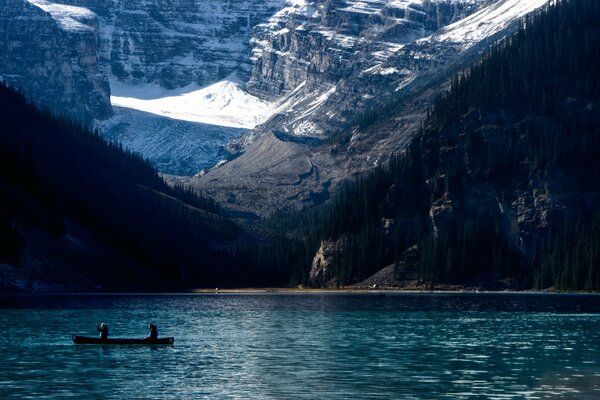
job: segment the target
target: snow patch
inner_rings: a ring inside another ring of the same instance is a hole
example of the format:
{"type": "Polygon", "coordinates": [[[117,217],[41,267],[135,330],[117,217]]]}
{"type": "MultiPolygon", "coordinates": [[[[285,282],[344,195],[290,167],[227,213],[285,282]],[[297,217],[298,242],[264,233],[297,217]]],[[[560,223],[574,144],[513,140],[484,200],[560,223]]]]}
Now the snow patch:
{"type": "Polygon", "coordinates": [[[317,136],[323,133],[322,132],[315,123],[308,121],[303,121],[293,127],[293,134],[297,136],[317,136]]]}
{"type": "Polygon", "coordinates": [[[322,131],[314,123],[307,120],[307,117],[318,109],[327,101],[332,94],[336,92],[337,87],[334,85],[311,102],[308,102],[310,97],[314,96],[314,93],[310,93],[304,96],[299,99],[295,98],[293,94],[305,84],[303,83],[293,92],[288,96],[287,101],[282,101],[276,111],[276,113],[285,109],[285,112],[291,114],[295,113],[294,106],[304,103],[307,103],[306,108],[296,115],[294,119],[288,123],[284,124],[284,128],[295,135],[300,136],[316,136],[322,134],[322,131]]]}
{"type": "Polygon", "coordinates": [[[86,8],[52,3],[45,0],[25,0],[29,3],[39,8],[50,15],[58,23],[61,28],[67,31],[92,31],[96,30],[93,26],[89,26],[90,19],[96,19],[96,14],[86,8]]]}
{"type": "Polygon", "coordinates": [[[501,0],[463,19],[444,28],[437,33],[429,37],[422,39],[416,42],[444,42],[465,43],[466,48],[472,44],[480,41],[508,27],[510,23],[534,11],[548,3],[551,0],[501,0]]]}
{"type": "Polygon", "coordinates": [[[222,166],[223,165],[229,161],[224,159],[223,160],[219,160],[215,165],[213,168],[218,168],[222,166]]]}
{"type": "Polygon", "coordinates": [[[173,119],[236,128],[243,128],[250,129],[263,122],[272,115],[273,105],[249,94],[243,90],[243,85],[234,75],[203,88],[194,83],[182,88],[174,90],[168,90],[152,84],[132,86],[115,81],[111,81],[111,101],[113,105],[126,108],[133,109],[173,119]]]}
{"type": "Polygon", "coordinates": [[[397,68],[393,67],[384,67],[380,65],[376,65],[374,66],[366,69],[362,72],[363,76],[365,74],[370,74],[389,75],[394,74],[400,72],[397,68]]]}

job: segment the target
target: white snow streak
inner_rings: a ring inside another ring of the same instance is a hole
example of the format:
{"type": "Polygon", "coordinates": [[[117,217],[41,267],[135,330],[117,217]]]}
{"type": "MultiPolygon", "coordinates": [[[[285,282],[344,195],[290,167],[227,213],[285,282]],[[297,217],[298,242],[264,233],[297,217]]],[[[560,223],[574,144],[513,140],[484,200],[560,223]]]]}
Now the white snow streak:
{"type": "Polygon", "coordinates": [[[491,36],[505,28],[512,22],[541,7],[549,2],[549,0],[506,0],[499,1],[463,19],[444,28],[439,32],[429,37],[419,40],[418,42],[426,41],[464,43],[467,47],[474,43],[491,36]]]}
{"type": "Polygon", "coordinates": [[[86,22],[90,19],[96,17],[96,14],[86,8],[52,3],[45,0],[26,0],[26,1],[48,13],[56,21],[57,21],[61,28],[68,31],[82,31],[89,30],[93,31],[94,27],[87,25],[86,22]]]}
{"type": "Polygon", "coordinates": [[[169,91],[156,85],[134,86],[129,86],[116,81],[111,81],[111,101],[113,105],[142,111],[174,119],[237,128],[245,128],[250,129],[263,122],[272,114],[272,104],[259,99],[249,94],[242,89],[242,85],[234,76],[200,89],[197,84],[191,84],[183,88],[169,91]]]}

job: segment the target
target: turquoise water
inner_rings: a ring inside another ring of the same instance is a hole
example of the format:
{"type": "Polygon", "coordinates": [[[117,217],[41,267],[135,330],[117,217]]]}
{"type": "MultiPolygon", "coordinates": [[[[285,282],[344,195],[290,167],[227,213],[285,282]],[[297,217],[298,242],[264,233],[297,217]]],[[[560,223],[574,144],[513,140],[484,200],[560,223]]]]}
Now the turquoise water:
{"type": "Polygon", "coordinates": [[[505,399],[562,398],[585,399],[600,398],[600,295],[480,294],[297,295],[291,294],[241,295],[0,295],[0,398],[41,398],[296,399],[429,399],[492,398],[505,399]],[[144,337],[148,322],[156,322],[161,336],[176,336],[174,346],[104,346],[71,344],[71,334],[96,335],[95,324],[106,321],[112,337],[144,337]]]}

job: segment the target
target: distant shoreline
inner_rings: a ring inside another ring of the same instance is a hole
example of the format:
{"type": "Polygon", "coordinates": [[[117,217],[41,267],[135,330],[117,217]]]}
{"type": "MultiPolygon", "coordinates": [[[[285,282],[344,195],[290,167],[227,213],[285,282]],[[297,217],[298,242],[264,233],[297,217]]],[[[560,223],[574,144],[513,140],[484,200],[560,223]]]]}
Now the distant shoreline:
{"type": "Polygon", "coordinates": [[[315,288],[215,288],[211,289],[203,288],[194,289],[188,292],[191,294],[290,294],[394,294],[498,294],[600,294],[597,292],[575,291],[560,291],[551,289],[539,290],[527,289],[529,290],[495,290],[473,289],[447,289],[435,288],[431,290],[427,289],[378,288],[345,288],[336,289],[330,288],[323,289],[315,288]]]}
{"type": "Polygon", "coordinates": [[[541,294],[600,295],[600,292],[584,291],[535,290],[531,289],[525,290],[517,290],[507,289],[497,290],[475,289],[449,289],[435,288],[431,290],[425,289],[382,288],[378,289],[356,288],[341,288],[337,289],[331,288],[322,289],[314,288],[300,288],[270,287],[268,288],[199,288],[180,292],[167,291],[163,292],[133,291],[102,291],[94,292],[84,291],[80,292],[42,291],[28,292],[24,291],[14,292],[0,292],[0,296],[41,295],[55,295],[66,296],[73,295],[92,296],[115,295],[147,295],[151,296],[172,295],[185,295],[252,294],[260,295],[265,294],[318,295],[329,294],[333,295],[354,294],[366,294],[375,296],[408,294],[480,294],[541,294]]]}

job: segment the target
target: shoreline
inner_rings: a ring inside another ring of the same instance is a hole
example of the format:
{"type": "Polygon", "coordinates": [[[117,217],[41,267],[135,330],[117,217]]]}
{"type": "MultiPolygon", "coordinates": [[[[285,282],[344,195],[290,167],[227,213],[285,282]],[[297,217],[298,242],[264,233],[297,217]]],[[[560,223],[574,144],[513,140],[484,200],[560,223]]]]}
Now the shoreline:
{"type": "Polygon", "coordinates": [[[254,294],[258,295],[265,294],[317,295],[354,294],[367,294],[376,296],[409,294],[421,294],[425,295],[432,294],[497,294],[518,295],[523,294],[542,295],[546,294],[567,295],[600,295],[600,292],[582,291],[562,291],[551,289],[538,290],[530,289],[525,290],[503,289],[497,290],[473,288],[473,287],[463,289],[455,288],[442,288],[424,289],[387,287],[381,288],[358,288],[354,287],[332,288],[298,288],[276,287],[247,287],[243,288],[199,288],[176,292],[170,291],[161,292],[143,291],[100,291],[96,292],[84,291],[79,292],[67,291],[39,291],[29,292],[25,291],[13,292],[0,292],[0,296],[41,295],[88,295],[92,296],[115,295],[146,295],[150,296],[175,295],[207,295],[230,294],[254,294]]]}
{"type": "Polygon", "coordinates": [[[353,288],[349,287],[339,288],[282,288],[271,287],[267,288],[199,288],[191,290],[186,293],[193,294],[371,294],[375,295],[394,294],[600,294],[597,292],[575,291],[541,290],[509,290],[505,289],[501,290],[467,289],[444,289],[440,288],[428,289],[377,288],[353,288]]]}

